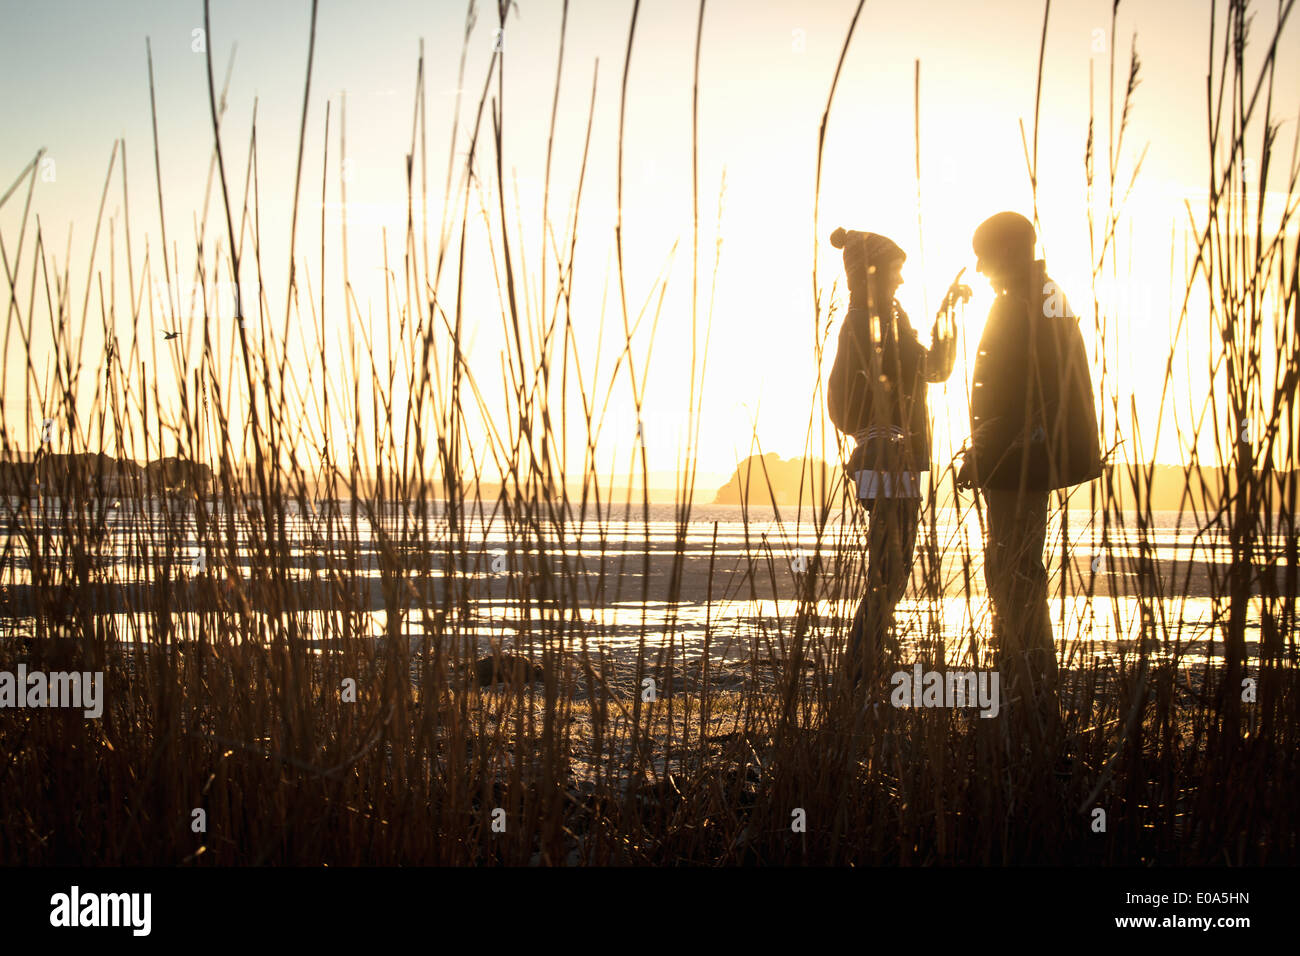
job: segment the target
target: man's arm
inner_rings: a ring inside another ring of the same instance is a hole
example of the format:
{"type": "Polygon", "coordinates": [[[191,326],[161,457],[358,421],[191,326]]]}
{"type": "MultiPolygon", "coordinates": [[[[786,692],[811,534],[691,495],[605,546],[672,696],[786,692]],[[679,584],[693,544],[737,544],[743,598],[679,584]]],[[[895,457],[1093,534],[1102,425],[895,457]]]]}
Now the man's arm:
{"type": "Polygon", "coordinates": [[[1000,296],[993,304],[983,330],[974,364],[971,400],[971,445],[975,448],[981,480],[987,480],[1003,465],[1022,434],[1025,409],[1025,384],[1029,376],[1025,310],[1022,301],[1009,296],[1000,296]]]}

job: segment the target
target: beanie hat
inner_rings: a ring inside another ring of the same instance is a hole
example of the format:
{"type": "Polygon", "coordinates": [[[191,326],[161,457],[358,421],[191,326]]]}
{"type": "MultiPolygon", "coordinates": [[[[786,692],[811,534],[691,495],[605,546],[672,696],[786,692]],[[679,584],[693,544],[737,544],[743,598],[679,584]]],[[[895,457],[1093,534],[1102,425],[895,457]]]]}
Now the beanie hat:
{"type": "Polygon", "coordinates": [[[864,289],[871,266],[881,267],[906,260],[906,255],[900,247],[887,237],[873,233],[837,228],[830,236],[831,246],[843,250],[844,266],[850,289],[864,289]]]}
{"type": "Polygon", "coordinates": [[[978,257],[1000,257],[1009,252],[1014,254],[1019,253],[1032,260],[1036,234],[1033,226],[1023,215],[1005,210],[985,220],[975,231],[972,241],[973,250],[978,257]]]}

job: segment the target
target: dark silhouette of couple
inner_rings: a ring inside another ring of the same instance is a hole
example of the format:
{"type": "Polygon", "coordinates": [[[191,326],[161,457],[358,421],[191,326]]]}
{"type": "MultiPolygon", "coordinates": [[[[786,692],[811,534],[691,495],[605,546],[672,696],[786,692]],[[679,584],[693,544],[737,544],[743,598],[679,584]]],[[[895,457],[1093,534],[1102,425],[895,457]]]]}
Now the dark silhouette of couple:
{"type": "MultiPolygon", "coordinates": [[[[978,269],[997,295],[984,328],[972,374],[970,438],[956,482],[982,496],[986,520],[984,579],[992,602],[995,661],[1009,705],[1026,698],[1055,723],[1057,666],[1043,560],[1049,492],[1096,478],[1101,470],[1097,423],[1086,353],[1076,319],[1035,253],[1036,235],[1032,223],[1014,212],[1001,212],[980,224],[972,239],[978,269]]],[[[868,516],[867,588],[852,624],[845,659],[852,682],[873,681],[882,674],[896,606],[909,582],[922,495],[921,478],[932,460],[926,384],[947,381],[956,359],[956,305],[970,300],[971,290],[955,279],[934,318],[929,349],[923,345],[896,297],[905,254],[894,242],[877,234],[836,229],[831,245],[842,249],[850,299],[826,393],[832,422],[857,443],[845,469],[868,516]]]]}

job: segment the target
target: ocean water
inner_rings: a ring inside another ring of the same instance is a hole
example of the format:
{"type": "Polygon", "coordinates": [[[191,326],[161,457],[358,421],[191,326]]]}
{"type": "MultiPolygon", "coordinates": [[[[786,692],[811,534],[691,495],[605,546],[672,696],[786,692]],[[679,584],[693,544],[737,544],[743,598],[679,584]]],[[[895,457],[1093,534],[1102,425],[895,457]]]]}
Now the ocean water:
{"type": "MultiPolygon", "coordinates": [[[[8,520],[0,536],[3,628],[14,634],[30,629],[32,604],[42,598],[32,567],[42,568],[63,606],[85,603],[124,640],[149,640],[157,607],[150,595],[163,586],[182,633],[214,591],[250,587],[255,567],[270,565],[281,574],[278,606],[291,608],[326,645],[345,613],[361,635],[386,635],[393,617],[414,647],[425,642],[435,616],[477,646],[502,645],[530,649],[539,644],[624,656],[638,649],[697,659],[707,643],[710,654],[721,659],[784,658],[801,639],[805,655],[840,644],[864,587],[865,543],[861,513],[835,510],[824,516],[727,505],[693,506],[686,518],[670,504],[506,515],[501,509],[463,512],[455,525],[440,502],[416,511],[394,503],[373,516],[347,502],[286,507],[282,540],[261,541],[258,515],[229,514],[212,502],[203,517],[174,505],[103,502],[88,521],[90,549],[69,545],[69,517],[49,501],[27,503],[28,514],[8,520]]],[[[1051,515],[1045,556],[1056,638],[1063,657],[1150,654],[1193,662],[1220,656],[1229,605],[1225,586],[1231,560],[1226,526],[1200,524],[1188,513],[1156,512],[1144,523],[1134,513],[1095,515],[1073,511],[1051,515]]],[[[895,615],[901,648],[942,650],[950,661],[968,661],[987,652],[991,615],[984,587],[980,520],[974,509],[923,513],[911,584],[895,615]]],[[[1271,574],[1279,593],[1286,588],[1285,536],[1262,523],[1252,543],[1258,573],[1246,611],[1248,655],[1257,653],[1263,613],[1281,611],[1258,593],[1271,574]]],[[[228,612],[220,619],[244,633],[228,612]]],[[[10,500],[10,517],[23,504],[10,500]]]]}

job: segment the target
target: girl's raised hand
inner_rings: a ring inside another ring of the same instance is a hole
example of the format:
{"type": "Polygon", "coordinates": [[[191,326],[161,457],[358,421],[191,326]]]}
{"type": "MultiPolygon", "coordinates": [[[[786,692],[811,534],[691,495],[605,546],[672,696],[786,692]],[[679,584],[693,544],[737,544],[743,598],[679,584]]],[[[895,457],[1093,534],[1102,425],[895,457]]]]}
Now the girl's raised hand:
{"type": "Polygon", "coordinates": [[[963,304],[969,303],[972,296],[972,291],[969,286],[959,282],[965,271],[964,266],[957,274],[947,291],[940,307],[941,313],[950,310],[959,302],[963,304]]]}

